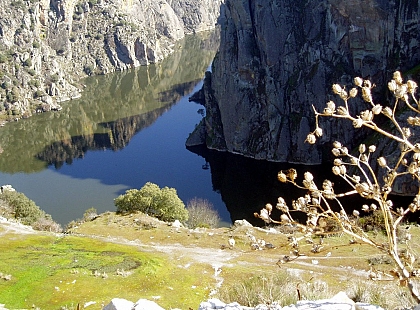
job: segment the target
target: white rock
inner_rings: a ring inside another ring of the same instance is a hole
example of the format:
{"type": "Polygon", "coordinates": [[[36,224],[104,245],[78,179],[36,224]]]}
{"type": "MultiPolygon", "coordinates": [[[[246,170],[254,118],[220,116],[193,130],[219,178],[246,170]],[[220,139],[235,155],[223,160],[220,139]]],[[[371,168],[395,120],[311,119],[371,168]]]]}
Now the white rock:
{"type": "Polygon", "coordinates": [[[134,305],[133,310],[165,310],[165,309],[159,306],[159,305],[152,301],[150,301],[146,299],[139,299],[134,305]]]}
{"type": "Polygon", "coordinates": [[[134,304],[134,303],[125,299],[117,298],[113,298],[110,303],[103,308],[103,310],[130,310],[133,308],[134,304]]]}
{"type": "Polygon", "coordinates": [[[234,222],[234,226],[240,226],[249,227],[253,227],[252,224],[250,224],[247,220],[243,219],[244,220],[237,220],[234,222]]]}
{"type": "Polygon", "coordinates": [[[179,220],[175,220],[171,225],[172,227],[177,228],[181,228],[182,226],[181,222],[179,220]]]}
{"type": "MultiPolygon", "coordinates": [[[[365,303],[363,303],[357,302],[355,305],[355,309],[358,310],[384,310],[383,308],[378,306],[365,303]]],[[[420,306],[418,306],[413,310],[420,310],[420,306]]]]}
{"type": "Polygon", "coordinates": [[[308,309],[315,310],[354,310],[356,309],[354,301],[349,298],[344,292],[340,292],[330,299],[326,299],[314,301],[297,301],[297,309],[302,310],[310,310],[308,309]]]}

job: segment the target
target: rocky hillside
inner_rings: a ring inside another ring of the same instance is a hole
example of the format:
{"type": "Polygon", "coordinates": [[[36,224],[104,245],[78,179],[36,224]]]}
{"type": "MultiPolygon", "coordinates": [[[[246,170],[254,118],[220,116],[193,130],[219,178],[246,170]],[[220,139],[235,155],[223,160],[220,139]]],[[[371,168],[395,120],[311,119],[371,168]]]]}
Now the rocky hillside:
{"type": "MultiPolygon", "coordinates": [[[[208,147],[240,154],[254,158],[274,161],[313,164],[321,162],[329,148],[321,145],[313,146],[304,143],[307,134],[314,126],[312,104],[322,111],[326,102],[333,98],[331,88],[332,83],[350,84],[355,76],[369,78],[376,84],[378,93],[386,93],[380,86],[391,78],[394,70],[406,72],[420,63],[420,25],[419,20],[420,10],[419,1],[387,0],[346,1],[336,0],[307,0],[303,1],[287,0],[227,0],[221,10],[221,45],[214,62],[212,75],[207,77],[205,92],[207,115],[205,122],[206,134],[205,140],[208,147]]],[[[338,139],[350,146],[357,140],[351,124],[342,125],[335,122],[329,122],[321,126],[324,130],[324,142],[338,139]]],[[[355,103],[354,109],[361,108],[355,103]]]]}
{"type": "Polygon", "coordinates": [[[3,11],[0,26],[0,122],[29,116],[35,113],[61,108],[59,104],[63,101],[79,97],[81,92],[80,79],[89,75],[107,73],[157,62],[173,52],[174,43],[188,34],[214,28],[220,9],[220,1],[208,0],[193,1],[189,0],[163,1],[143,0],[127,1],[105,0],[66,0],[62,1],[30,0],[0,0],[0,6],[3,11]]]}

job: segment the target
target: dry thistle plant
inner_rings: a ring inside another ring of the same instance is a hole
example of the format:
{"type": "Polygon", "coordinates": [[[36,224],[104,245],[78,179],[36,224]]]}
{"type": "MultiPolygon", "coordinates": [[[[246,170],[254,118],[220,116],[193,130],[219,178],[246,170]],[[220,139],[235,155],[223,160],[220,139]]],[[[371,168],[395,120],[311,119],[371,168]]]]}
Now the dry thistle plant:
{"type": "MultiPolygon", "coordinates": [[[[326,179],[320,188],[315,184],[313,175],[309,172],[304,173],[302,184],[297,184],[297,173],[295,169],[278,172],[278,181],[285,183],[290,183],[297,187],[305,190],[306,194],[292,202],[292,210],[288,207],[284,199],[280,197],[276,206],[282,213],[279,221],[273,220],[271,214],[273,208],[270,204],[254,215],[268,223],[278,223],[294,225],[303,233],[301,237],[290,237],[290,244],[298,254],[298,243],[302,240],[311,240],[311,236],[324,230],[327,221],[334,221],[342,232],[359,241],[370,245],[390,256],[395,266],[392,274],[399,279],[401,284],[406,285],[416,302],[420,304],[420,296],[412,279],[419,273],[414,268],[416,258],[407,239],[404,251],[399,250],[397,239],[397,229],[406,215],[420,209],[420,191],[417,183],[417,195],[406,207],[395,208],[389,196],[397,178],[409,175],[418,183],[420,175],[420,145],[408,127],[403,127],[396,117],[397,109],[404,106],[409,108],[414,115],[407,118],[407,126],[420,126],[420,107],[415,95],[417,84],[410,80],[404,83],[400,72],[395,72],[388,86],[395,98],[392,107],[374,104],[371,91],[374,86],[370,81],[358,77],[354,79],[355,86],[348,91],[337,83],[332,86],[332,91],[340,97],[342,104],[338,105],[332,101],[327,102],[326,106],[321,113],[314,107],[316,126],[314,131],[308,134],[306,142],[313,144],[324,133],[319,123],[319,117],[328,117],[350,120],[355,128],[367,127],[385,137],[399,143],[400,150],[394,164],[390,164],[383,155],[376,159],[379,169],[384,169],[384,176],[379,178],[379,173],[374,170],[374,154],[377,146],[361,144],[356,155],[350,154],[349,150],[339,142],[334,142],[332,152],[335,158],[332,172],[343,179],[349,186],[349,190],[342,193],[336,193],[332,182],[326,179]],[[385,244],[375,241],[375,237],[359,228],[354,218],[359,216],[359,210],[355,210],[350,215],[345,209],[340,199],[352,195],[358,195],[375,203],[365,204],[359,209],[363,212],[380,211],[383,217],[387,240],[385,244]],[[361,92],[362,99],[369,107],[358,115],[352,115],[349,108],[349,101],[361,92]],[[375,117],[381,114],[386,117],[395,127],[394,131],[384,129],[385,126],[380,127],[375,117]],[[292,218],[291,210],[300,211],[306,214],[306,224],[300,224],[292,218]]],[[[317,252],[318,244],[314,244],[313,252],[317,252]]]]}

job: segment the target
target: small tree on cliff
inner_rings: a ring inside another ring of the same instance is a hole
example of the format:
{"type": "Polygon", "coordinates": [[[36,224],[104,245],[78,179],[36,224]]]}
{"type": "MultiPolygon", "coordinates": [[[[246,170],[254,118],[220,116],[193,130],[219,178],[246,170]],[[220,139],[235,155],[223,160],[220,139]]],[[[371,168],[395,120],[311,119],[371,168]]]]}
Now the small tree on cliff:
{"type": "Polygon", "coordinates": [[[139,211],[155,217],[163,221],[171,221],[178,220],[184,223],[188,218],[188,212],[185,208],[185,206],[181,199],[179,198],[175,189],[166,187],[160,189],[159,186],[153,183],[147,182],[140,190],[134,189],[127,190],[125,194],[121,195],[114,200],[114,202],[117,208],[117,212],[122,213],[129,213],[139,211]]]}
{"type": "MultiPolygon", "coordinates": [[[[420,106],[415,94],[417,84],[409,79],[405,84],[399,72],[395,72],[392,80],[387,84],[396,99],[391,106],[383,106],[373,102],[371,91],[374,86],[369,80],[364,80],[358,77],[354,79],[355,86],[348,91],[336,83],[332,88],[333,92],[340,97],[342,104],[337,106],[333,101],[329,101],[321,113],[314,108],[316,124],[315,130],[307,135],[306,142],[313,144],[324,134],[319,122],[319,117],[329,117],[351,121],[355,128],[367,127],[389,140],[400,144],[399,152],[395,158],[377,157],[374,163],[376,146],[361,144],[354,156],[341,142],[334,142],[332,152],[335,158],[332,170],[334,174],[342,178],[350,186],[350,190],[342,193],[336,193],[332,182],[326,179],[320,188],[315,184],[313,175],[308,172],[304,173],[302,184],[297,184],[297,173],[295,169],[278,172],[279,182],[290,183],[306,191],[306,194],[292,202],[292,209],[288,207],[284,199],[280,197],[276,206],[283,214],[278,222],[271,218],[272,205],[268,204],[256,216],[268,223],[287,223],[299,227],[303,234],[299,238],[291,238],[291,244],[296,250],[300,240],[307,240],[313,235],[324,231],[326,223],[334,223],[339,230],[357,240],[372,246],[390,256],[395,265],[393,273],[402,283],[407,286],[416,302],[420,304],[420,297],[412,278],[420,273],[415,268],[416,257],[410,245],[409,234],[402,245],[398,243],[397,230],[407,214],[420,209],[420,193],[418,187],[420,176],[420,144],[417,137],[413,135],[409,126],[420,126],[420,106]],[[345,211],[341,199],[356,194],[375,203],[360,205],[360,210],[367,212],[379,212],[383,219],[387,240],[385,244],[375,239],[375,235],[369,234],[357,225],[358,209],[349,214],[345,211]],[[417,193],[412,202],[403,207],[395,207],[389,197],[396,180],[407,175],[411,176],[417,187],[417,193]],[[369,107],[358,115],[351,115],[348,101],[358,95],[358,91],[369,107]],[[292,210],[305,213],[307,218],[305,226],[297,223],[291,215],[292,210]],[[401,112],[403,108],[413,113],[403,120],[397,120],[397,112],[401,112]],[[389,122],[381,127],[375,117],[382,114],[389,122]],[[374,169],[375,165],[379,166],[379,172],[374,169]]],[[[318,244],[314,244],[313,252],[317,251],[318,244]]]]}

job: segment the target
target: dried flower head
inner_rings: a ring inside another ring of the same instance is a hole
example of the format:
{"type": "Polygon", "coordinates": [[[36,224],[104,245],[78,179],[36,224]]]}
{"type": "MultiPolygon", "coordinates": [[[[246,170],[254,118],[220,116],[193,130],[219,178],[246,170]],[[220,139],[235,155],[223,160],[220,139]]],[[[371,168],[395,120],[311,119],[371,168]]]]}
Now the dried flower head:
{"type": "Polygon", "coordinates": [[[413,80],[408,80],[407,82],[408,92],[414,95],[414,93],[417,87],[418,87],[416,82],[412,81],[413,80]]]}
{"type": "Polygon", "coordinates": [[[364,212],[368,212],[370,210],[368,205],[367,204],[363,204],[365,205],[362,205],[362,209],[364,212]]]}
{"type": "Polygon", "coordinates": [[[395,71],[393,75],[393,80],[398,84],[402,84],[403,82],[403,80],[400,72],[399,71],[395,71]]]}
{"type": "Polygon", "coordinates": [[[289,210],[287,205],[285,201],[282,197],[279,197],[278,200],[278,204],[277,202],[276,207],[279,211],[280,209],[283,213],[287,213],[289,210]]]}
{"type": "Polygon", "coordinates": [[[309,133],[311,134],[308,134],[306,139],[305,142],[308,142],[310,144],[315,144],[316,142],[316,137],[313,133],[309,133]]]}
{"type": "Polygon", "coordinates": [[[270,216],[271,213],[273,208],[273,206],[271,204],[267,203],[265,206],[265,208],[270,216]]]}
{"type": "Polygon", "coordinates": [[[368,149],[369,151],[369,153],[374,153],[376,150],[376,146],[374,145],[370,145],[368,149]]]}
{"type": "Polygon", "coordinates": [[[297,177],[297,173],[296,169],[292,168],[290,169],[288,169],[287,174],[287,176],[290,180],[295,181],[295,180],[297,177]]]}
{"type": "Polygon", "coordinates": [[[382,111],[382,106],[379,104],[375,105],[372,109],[372,113],[376,115],[379,115],[382,111]]]}
{"type": "Polygon", "coordinates": [[[391,109],[392,108],[386,107],[384,109],[383,107],[382,113],[386,116],[390,118],[393,116],[393,113],[391,109]]]}
{"type": "Polygon", "coordinates": [[[364,144],[360,144],[359,147],[359,152],[362,154],[366,152],[366,145],[364,144]]]}
{"type": "Polygon", "coordinates": [[[371,110],[364,110],[366,111],[362,111],[360,115],[360,118],[365,121],[372,121],[373,119],[373,114],[371,110]]]}
{"type": "Polygon", "coordinates": [[[397,84],[395,80],[390,80],[392,81],[388,82],[388,88],[391,92],[395,92],[397,88],[398,85],[397,84]]]}
{"type": "Polygon", "coordinates": [[[352,214],[354,215],[352,216],[359,217],[360,213],[358,210],[353,210],[352,214]]]}
{"type": "Polygon", "coordinates": [[[304,180],[308,181],[309,182],[313,181],[314,177],[313,177],[312,173],[308,172],[305,172],[304,175],[304,180]]]}
{"type": "Polygon", "coordinates": [[[259,215],[258,213],[254,213],[254,216],[263,220],[264,222],[269,223],[271,222],[271,220],[269,216],[268,212],[264,207],[262,210],[261,208],[259,215]]]}
{"type": "Polygon", "coordinates": [[[314,132],[314,133],[317,137],[321,137],[323,133],[323,132],[322,128],[318,127],[317,127],[314,132]]]}
{"type": "Polygon", "coordinates": [[[286,183],[287,181],[287,177],[285,173],[282,172],[284,171],[280,171],[277,176],[278,180],[283,183],[286,183]]]}
{"type": "Polygon", "coordinates": [[[342,87],[338,84],[333,84],[332,87],[332,89],[335,94],[339,94],[343,91],[342,87]]]}
{"type": "MultiPolygon", "coordinates": [[[[363,100],[367,102],[372,103],[373,100],[372,99],[371,91],[370,87],[362,87],[362,96],[363,100]]],[[[365,83],[366,85],[366,80],[365,83]]]]}
{"type": "Polygon", "coordinates": [[[411,132],[410,128],[404,127],[403,129],[402,127],[403,134],[405,138],[409,138],[411,136],[411,132]]]}
{"type": "Polygon", "coordinates": [[[343,106],[339,106],[337,109],[337,113],[340,115],[344,116],[349,115],[349,111],[344,107],[343,106]]]}
{"type": "Polygon", "coordinates": [[[352,98],[356,97],[358,92],[357,88],[352,88],[349,93],[349,96],[352,98]]]}
{"type": "Polygon", "coordinates": [[[361,128],[363,125],[364,121],[358,116],[353,122],[353,126],[356,128],[361,128]]]}
{"type": "Polygon", "coordinates": [[[323,185],[323,189],[326,190],[331,190],[333,187],[333,183],[329,180],[324,180],[323,185]]]}
{"type": "Polygon", "coordinates": [[[340,149],[336,148],[333,148],[332,151],[333,155],[336,156],[340,156],[341,154],[340,149]]]}
{"type": "Polygon", "coordinates": [[[385,158],[383,157],[379,157],[377,160],[378,163],[380,167],[387,167],[387,163],[385,158]]]}
{"type": "Polygon", "coordinates": [[[363,79],[359,77],[355,77],[354,80],[354,84],[357,86],[361,87],[363,83],[363,79]]]}

